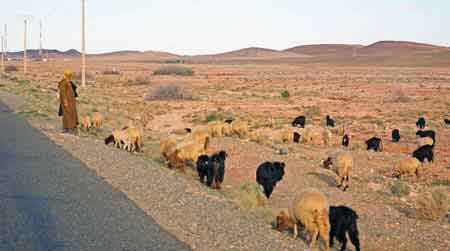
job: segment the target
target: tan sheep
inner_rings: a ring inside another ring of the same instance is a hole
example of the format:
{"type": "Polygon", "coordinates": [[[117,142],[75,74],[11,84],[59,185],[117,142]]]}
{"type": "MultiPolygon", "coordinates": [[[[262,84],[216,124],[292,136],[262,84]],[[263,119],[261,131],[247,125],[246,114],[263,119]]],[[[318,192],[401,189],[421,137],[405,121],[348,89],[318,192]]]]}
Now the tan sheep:
{"type": "Polygon", "coordinates": [[[224,123],[223,129],[222,132],[223,136],[225,136],[229,137],[233,135],[233,132],[232,125],[227,123],[224,123]]]}
{"type": "Polygon", "coordinates": [[[210,137],[209,132],[203,129],[198,129],[196,130],[195,130],[190,134],[185,137],[185,140],[188,141],[193,141],[197,142],[202,145],[203,145],[204,150],[207,150],[210,141],[210,137]]]}
{"type": "Polygon", "coordinates": [[[290,128],[285,128],[281,133],[281,141],[284,143],[289,143],[293,141],[293,134],[294,130],[290,128]]]}
{"type": "Polygon", "coordinates": [[[243,138],[247,137],[249,132],[248,125],[246,122],[242,121],[234,121],[232,124],[232,129],[234,134],[236,134],[239,138],[243,138]]]}
{"type": "Polygon", "coordinates": [[[209,132],[212,137],[222,137],[223,135],[223,133],[224,123],[220,121],[215,121],[208,123],[208,128],[209,132]]]}
{"type": "Polygon", "coordinates": [[[315,248],[317,237],[320,236],[325,243],[325,250],[329,251],[329,237],[330,227],[328,211],[329,207],[326,197],[319,191],[312,189],[307,189],[298,194],[290,204],[289,207],[289,218],[283,211],[277,218],[277,229],[282,231],[291,225],[293,226],[294,234],[293,238],[297,238],[298,234],[298,227],[300,224],[304,226],[309,233],[311,238],[310,248],[315,248]]]}
{"type": "Polygon", "coordinates": [[[91,117],[92,117],[92,126],[97,129],[100,129],[102,126],[104,119],[102,115],[98,112],[94,112],[91,117]]]}
{"type": "Polygon", "coordinates": [[[80,127],[83,129],[87,131],[91,128],[92,124],[91,119],[90,117],[86,115],[87,116],[81,116],[79,120],[80,124],[80,127]]]}
{"type": "Polygon", "coordinates": [[[177,141],[175,137],[170,136],[166,138],[160,140],[160,150],[163,157],[167,160],[168,160],[169,155],[175,151],[176,149],[177,141]]]}
{"type": "Polygon", "coordinates": [[[326,146],[330,146],[332,143],[332,135],[331,131],[325,128],[324,130],[323,128],[323,141],[326,146]]]}
{"type": "Polygon", "coordinates": [[[433,146],[432,145],[434,144],[434,140],[432,138],[428,137],[422,137],[418,139],[417,147],[421,147],[427,145],[433,146]]]}
{"type": "Polygon", "coordinates": [[[403,175],[406,174],[419,176],[419,170],[422,166],[421,162],[415,158],[411,157],[407,157],[409,158],[402,159],[395,165],[394,170],[393,177],[395,177],[399,178],[403,175]]]}
{"type": "Polygon", "coordinates": [[[183,160],[185,164],[187,161],[191,161],[192,163],[196,163],[197,160],[199,155],[205,154],[205,152],[204,145],[199,143],[196,141],[187,141],[181,143],[177,145],[175,150],[177,157],[177,158],[183,160]]]}
{"type": "Polygon", "coordinates": [[[140,152],[142,151],[143,143],[143,137],[142,133],[140,129],[136,127],[129,127],[124,129],[125,133],[130,140],[131,141],[131,145],[129,151],[131,152],[133,151],[140,152]]]}
{"type": "Polygon", "coordinates": [[[343,189],[343,191],[347,191],[346,190],[349,186],[351,174],[353,166],[353,158],[350,154],[346,153],[338,153],[334,156],[331,156],[326,159],[323,163],[324,168],[333,170],[336,174],[336,181],[339,187],[343,189]]]}
{"type": "Polygon", "coordinates": [[[319,128],[310,127],[302,130],[302,133],[301,142],[305,144],[321,145],[324,144],[323,132],[324,131],[319,128]]]}
{"type": "Polygon", "coordinates": [[[126,150],[131,149],[131,144],[132,144],[131,140],[128,135],[129,134],[126,134],[124,130],[116,130],[115,132],[114,130],[112,134],[114,138],[114,146],[120,148],[120,149],[124,149],[126,150]]]}

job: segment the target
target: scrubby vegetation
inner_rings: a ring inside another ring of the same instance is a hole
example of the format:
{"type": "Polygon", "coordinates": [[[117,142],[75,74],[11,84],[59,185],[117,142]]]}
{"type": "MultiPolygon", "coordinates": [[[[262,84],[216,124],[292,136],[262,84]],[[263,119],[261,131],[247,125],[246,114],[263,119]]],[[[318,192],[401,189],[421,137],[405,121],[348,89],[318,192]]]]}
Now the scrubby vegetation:
{"type": "Polygon", "coordinates": [[[190,68],[181,66],[169,65],[165,66],[163,66],[156,70],[155,70],[153,74],[156,75],[171,75],[186,76],[190,76],[194,75],[194,71],[190,68]]]}
{"type": "Polygon", "coordinates": [[[165,84],[159,86],[152,90],[150,94],[145,98],[148,100],[189,100],[193,99],[193,97],[191,93],[182,86],[178,84],[165,84]]]}

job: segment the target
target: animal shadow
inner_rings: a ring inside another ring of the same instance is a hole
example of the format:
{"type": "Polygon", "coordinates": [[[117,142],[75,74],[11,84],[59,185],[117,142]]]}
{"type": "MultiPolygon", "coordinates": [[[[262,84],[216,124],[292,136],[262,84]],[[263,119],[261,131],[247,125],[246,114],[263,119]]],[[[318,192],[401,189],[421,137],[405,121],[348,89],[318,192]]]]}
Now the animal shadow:
{"type": "Polygon", "coordinates": [[[326,183],[330,186],[332,187],[336,187],[336,182],[333,176],[326,175],[321,173],[312,172],[308,172],[307,175],[310,175],[316,177],[322,181],[326,183]]]}

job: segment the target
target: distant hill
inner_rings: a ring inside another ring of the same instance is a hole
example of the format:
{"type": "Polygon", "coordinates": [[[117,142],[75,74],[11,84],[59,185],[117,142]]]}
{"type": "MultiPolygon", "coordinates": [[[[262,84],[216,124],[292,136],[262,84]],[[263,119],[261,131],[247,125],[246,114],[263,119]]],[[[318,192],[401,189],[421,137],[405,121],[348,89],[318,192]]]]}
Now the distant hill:
{"type": "Polygon", "coordinates": [[[367,46],[357,49],[358,56],[388,56],[405,55],[409,55],[421,53],[425,53],[445,51],[450,49],[447,47],[438,46],[429,44],[413,42],[403,41],[380,41],[367,46]]]}
{"type": "Polygon", "coordinates": [[[271,49],[255,47],[251,47],[238,50],[223,53],[210,55],[203,55],[203,57],[226,58],[275,58],[294,57],[305,56],[303,55],[299,55],[294,53],[275,50],[271,49]]]}
{"type": "Polygon", "coordinates": [[[172,53],[156,51],[144,51],[125,50],[121,51],[117,51],[108,53],[94,54],[88,55],[94,59],[109,60],[113,61],[115,60],[126,61],[143,61],[141,62],[150,61],[157,61],[175,59],[177,59],[181,56],[172,53]]]}
{"type": "MultiPolygon", "coordinates": [[[[51,57],[60,56],[64,56],[68,57],[75,56],[79,56],[82,54],[75,49],[71,49],[66,51],[62,51],[51,49],[43,49],[42,51],[44,55],[47,54],[51,57]]],[[[38,49],[29,49],[31,50],[27,50],[27,57],[32,58],[38,58],[40,57],[38,49]]],[[[20,58],[23,57],[23,51],[18,51],[16,52],[8,52],[8,57],[16,58],[20,58]]]]}
{"type": "Polygon", "coordinates": [[[364,47],[363,45],[341,44],[316,44],[312,45],[304,45],[291,48],[284,50],[286,52],[312,56],[326,56],[347,55],[352,55],[355,49],[358,49],[364,47]]]}

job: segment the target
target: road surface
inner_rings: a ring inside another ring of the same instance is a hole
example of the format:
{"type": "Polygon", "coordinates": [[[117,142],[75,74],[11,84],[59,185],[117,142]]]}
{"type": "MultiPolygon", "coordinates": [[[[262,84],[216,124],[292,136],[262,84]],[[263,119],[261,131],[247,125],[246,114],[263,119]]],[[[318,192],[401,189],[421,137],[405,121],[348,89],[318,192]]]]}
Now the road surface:
{"type": "Polygon", "coordinates": [[[116,190],[64,150],[54,144],[47,138],[16,115],[12,113],[0,102],[0,250],[14,251],[19,250],[40,250],[44,251],[59,250],[78,250],[82,251],[93,250],[191,250],[189,246],[161,228],[152,218],[148,216],[122,193],[116,190]]]}

